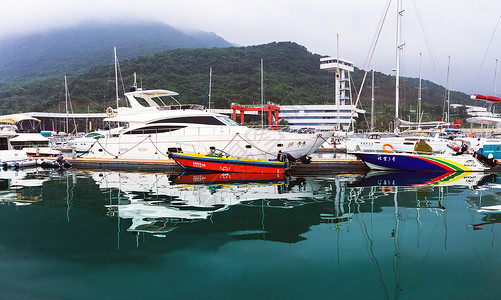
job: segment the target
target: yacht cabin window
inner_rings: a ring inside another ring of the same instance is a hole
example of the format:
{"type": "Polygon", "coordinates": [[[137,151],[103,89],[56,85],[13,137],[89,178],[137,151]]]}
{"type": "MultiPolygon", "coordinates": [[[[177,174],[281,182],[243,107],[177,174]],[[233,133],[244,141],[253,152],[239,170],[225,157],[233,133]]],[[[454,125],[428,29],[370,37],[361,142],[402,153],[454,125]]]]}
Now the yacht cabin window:
{"type": "Polygon", "coordinates": [[[216,125],[220,126],[225,125],[234,126],[238,126],[239,124],[228,117],[224,116],[190,116],[188,117],[177,117],[158,120],[150,122],[147,124],[170,123],[186,123],[190,124],[209,125],[216,125]]]}
{"type": "Polygon", "coordinates": [[[156,126],[148,126],[137,128],[126,132],[123,134],[154,134],[161,133],[170,132],[181,129],[187,127],[185,126],[171,126],[160,125],[156,126]]]}
{"type": "Polygon", "coordinates": [[[0,139],[0,150],[9,150],[9,143],[8,138],[4,137],[3,137],[1,138],[0,139]]]}

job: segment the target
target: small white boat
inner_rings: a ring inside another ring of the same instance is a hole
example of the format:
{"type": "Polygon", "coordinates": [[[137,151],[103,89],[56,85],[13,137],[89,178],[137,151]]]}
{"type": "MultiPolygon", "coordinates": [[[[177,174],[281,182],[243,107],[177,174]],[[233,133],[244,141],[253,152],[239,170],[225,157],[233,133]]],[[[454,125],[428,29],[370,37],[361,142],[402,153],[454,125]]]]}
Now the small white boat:
{"type": "Polygon", "coordinates": [[[68,141],[68,146],[75,150],[76,154],[82,154],[88,152],[97,141],[108,136],[112,136],[119,133],[123,129],[123,127],[116,128],[107,130],[99,130],[87,133],[85,136],[68,141]]]}

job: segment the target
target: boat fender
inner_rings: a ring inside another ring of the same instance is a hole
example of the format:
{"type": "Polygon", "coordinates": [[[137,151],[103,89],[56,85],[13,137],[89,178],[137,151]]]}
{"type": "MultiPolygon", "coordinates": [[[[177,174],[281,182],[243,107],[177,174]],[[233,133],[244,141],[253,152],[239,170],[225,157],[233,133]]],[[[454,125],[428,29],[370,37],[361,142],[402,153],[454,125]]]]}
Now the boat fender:
{"type": "Polygon", "coordinates": [[[390,144],[384,144],[382,147],[385,152],[388,153],[393,153],[394,151],[394,147],[390,144]]]}
{"type": "Polygon", "coordinates": [[[311,157],[305,156],[307,155],[304,155],[300,157],[300,161],[304,164],[310,164],[311,162],[311,157]]]}
{"type": "Polygon", "coordinates": [[[450,143],[446,145],[448,146],[448,147],[455,151],[459,151],[460,150],[460,146],[456,144],[452,143],[450,143]]]}
{"type": "Polygon", "coordinates": [[[476,152],[473,153],[474,158],[475,157],[481,162],[491,167],[493,167],[497,164],[493,157],[491,158],[486,157],[486,156],[481,153],[476,151],[476,152]]]}
{"type": "Polygon", "coordinates": [[[468,153],[468,145],[463,143],[460,148],[454,155],[461,155],[467,153],[468,153]]]}
{"type": "Polygon", "coordinates": [[[277,155],[277,159],[278,161],[285,162],[287,160],[291,162],[295,162],[296,160],[291,154],[286,152],[281,152],[283,151],[279,150],[277,155]]]}

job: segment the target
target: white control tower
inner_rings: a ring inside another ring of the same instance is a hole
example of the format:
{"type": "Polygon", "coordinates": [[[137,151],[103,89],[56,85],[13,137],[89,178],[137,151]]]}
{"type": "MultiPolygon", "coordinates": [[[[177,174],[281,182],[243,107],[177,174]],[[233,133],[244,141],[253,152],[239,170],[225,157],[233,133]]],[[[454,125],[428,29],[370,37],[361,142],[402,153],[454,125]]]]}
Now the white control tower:
{"type": "Polygon", "coordinates": [[[325,70],[336,73],[336,100],[335,104],[342,104],[340,105],[352,104],[349,102],[351,94],[350,73],[354,71],[353,62],[339,58],[333,57],[320,58],[320,69],[325,70]]]}
{"type": "Polygon", "coordinates": [[[335,73],[335,105],[337,106],[338,118],[338,128],[339,130],[340,118],[340,105],[351,105],[351,81],[350,72],[354,71],[353,63],[347,60],[335,57],[326,57],[320,59],[320,69],[335,73]]]}

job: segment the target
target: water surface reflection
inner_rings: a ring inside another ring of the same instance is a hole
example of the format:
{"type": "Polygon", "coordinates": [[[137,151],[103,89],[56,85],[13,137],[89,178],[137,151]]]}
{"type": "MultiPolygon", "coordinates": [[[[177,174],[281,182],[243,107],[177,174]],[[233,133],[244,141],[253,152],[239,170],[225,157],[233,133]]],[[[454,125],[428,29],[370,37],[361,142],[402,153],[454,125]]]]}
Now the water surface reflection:
{"type": "Polygon", "coordinates": [[[0,221],[3,229],[0,233],[1,264],[0,287],[5,298],[123,298],[154,297],[166,294],[189,298],[284,298],[297,299],[330,297],[383,299],[410,298],[492,298],[501,291],[495,281],[501,264],[499,260],[498,229],[501,207],[501,182],[498,176],[479,173],[404,173],[370,172],[364,175],[338,175],[329,177],[243,176],[236,174],[209,174],[184,175],[157,173],[92,172],[72,170],[65,173],[35,169],[0,173],[0,221]]]}

